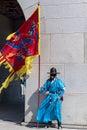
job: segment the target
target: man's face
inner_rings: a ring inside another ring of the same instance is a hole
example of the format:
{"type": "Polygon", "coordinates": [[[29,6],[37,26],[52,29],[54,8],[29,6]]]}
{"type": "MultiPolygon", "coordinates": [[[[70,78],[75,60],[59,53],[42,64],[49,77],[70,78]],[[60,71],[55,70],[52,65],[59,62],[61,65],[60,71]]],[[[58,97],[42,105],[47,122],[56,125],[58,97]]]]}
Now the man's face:
{"type": "Polygon", "coordinates": [[[54,79],[56,75],[52,74],[50,74],[50,79],[53,80],[54,79]]]}

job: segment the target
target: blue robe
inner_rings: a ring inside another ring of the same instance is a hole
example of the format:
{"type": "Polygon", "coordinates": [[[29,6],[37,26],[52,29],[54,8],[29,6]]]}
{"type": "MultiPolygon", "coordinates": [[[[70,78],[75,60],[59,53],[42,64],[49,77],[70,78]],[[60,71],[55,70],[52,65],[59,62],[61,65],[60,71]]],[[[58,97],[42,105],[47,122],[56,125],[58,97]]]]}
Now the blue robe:
{"type": "Polygon", "coordinates": [[[40,105],[37,113],[37,117],[36,117],[38,122],[44,122],[46,123],[50,121],[57,120],[60,122],[62,121],[61,116],[61,105],[62,101],[60,100],[58,100],[58,96],[61,98],[63,96],[64,92],[64,85],[62,81],[58,78],[56,77],[54,80],[50,81],[50,79],[47,80],[43,86],[42,88],[41,86],[40,93],[42,93],[48,91],[49,91],[49,93],[45,98],[40,105]]]}

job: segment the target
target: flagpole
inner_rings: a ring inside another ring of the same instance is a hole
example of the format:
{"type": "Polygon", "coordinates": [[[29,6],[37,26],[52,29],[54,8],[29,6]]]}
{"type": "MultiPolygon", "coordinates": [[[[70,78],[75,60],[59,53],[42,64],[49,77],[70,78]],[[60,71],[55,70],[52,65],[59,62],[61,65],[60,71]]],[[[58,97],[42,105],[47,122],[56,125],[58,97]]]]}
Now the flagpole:
{"type": "MultiPolygon", "coordinates": [[[[39,93],[40,87],[40,54],[38,57],[38,107],[39,109],[40,99],[40,91],[39,93]]],[[[37,122],[37,128],[39,126],[39,122],[37,122]]]]}
{"type": "Polygon", "coordinates": [[[38,22],[39,28],[38,26],[39,30],[39,41],[38,45],[39,43],[39,49],[38,47],[39,51],[38,62],[38,106],[39,108],[40,98],[39,90],[40,88],[40,5],[38,1],[38,22]]]}
{"type": "MultiPolygon", "coordinates": [[[[39,109],[40,99],[40,91],[39,93],[40,87],[40,4],[38,0],[38,23],[39,27],[38,25],[39,33],[39,39],[38,43],[39,41],[38,45],[39,44],[38,48],[39,52],[38,61],[38,107],[39,109]]],[[[37,121],[37,128],[39,124],[37,121]]]]}
{"type": "Polygon", "coordinates": [[[38,107],[39,109],[40,99],[40,91],[39,93],[40,87],[40,56],[39,54],[38,61],[38,107]]]}

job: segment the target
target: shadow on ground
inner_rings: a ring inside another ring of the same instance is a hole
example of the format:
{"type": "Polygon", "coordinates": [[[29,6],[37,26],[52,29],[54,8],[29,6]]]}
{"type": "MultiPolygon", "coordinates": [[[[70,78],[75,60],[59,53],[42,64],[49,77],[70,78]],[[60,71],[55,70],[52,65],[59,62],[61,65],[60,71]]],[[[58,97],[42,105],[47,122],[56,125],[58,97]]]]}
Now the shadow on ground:
{"type": "Polygon", "coordinates": [[[0,103],[0,120],[8,121],[17,123],[21,123],[23,121],[24,115],[24,103],[0,103]]]}
{"type": "MultiPolygon", "coordinates": [[[[47,127],[47,124],[45,123],[31,122],[29,122],[26,126],[26,127],[33,128],[33,127],[38,128],[43,128],[47,127]]],[[[52,123],[50,127],[51,128],[57,128],[57,126],[56,125],[52,123]]]]}

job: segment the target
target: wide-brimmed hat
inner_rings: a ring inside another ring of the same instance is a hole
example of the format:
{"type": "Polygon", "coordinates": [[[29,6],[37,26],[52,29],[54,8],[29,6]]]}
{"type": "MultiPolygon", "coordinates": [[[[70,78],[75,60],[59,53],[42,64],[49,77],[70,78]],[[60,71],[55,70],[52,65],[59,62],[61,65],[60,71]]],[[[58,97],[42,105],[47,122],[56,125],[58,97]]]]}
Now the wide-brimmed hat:
{"type": "Polygon", "coordinates": [[[49,70],[51,71],[46,73],[51,74],[59,74],[61,73],[56,71],[58,70],[54,67],[53,67],[49,70]]]}

